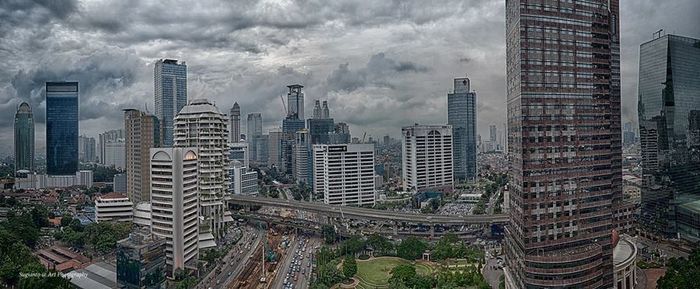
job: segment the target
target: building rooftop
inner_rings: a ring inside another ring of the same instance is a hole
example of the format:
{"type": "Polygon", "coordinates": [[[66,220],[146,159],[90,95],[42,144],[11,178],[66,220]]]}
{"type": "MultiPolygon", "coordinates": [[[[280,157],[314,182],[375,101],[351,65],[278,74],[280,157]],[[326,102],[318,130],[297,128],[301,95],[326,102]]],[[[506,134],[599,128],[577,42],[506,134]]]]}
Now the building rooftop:
{"type": "Polygon", "coordinates": [[[99,262],[82,269],[77,270],[71,275],[70,282],[78,288],[105,289],[117,288],[116,267],[110,264],[103,262],[99,262]]]}
{"type": "Polygon", "coordinates": [[[617,245],[614,249],[613,254],[613,258],[615,267],[622,266],[626,264],[630,261],[636,258],[637,252],[637,248],[629,236],[623,235],[620,239],[617,245]]]}
{"type": "Polygon", "coordinates": [[[118,199],[127,198],[127,196],[125,194],[116,192],[111,192],[109,193],[100,195],[98,198],[99,199],[118,199]]]}
{"type": "Polygon", "coordinates": [[[189,102],[188,105],[184,106],[178,114],[178,118],[180,115],[188,114],[211,113],[221,114],[217,107],[207,99],[194,99],[189,102]]]}

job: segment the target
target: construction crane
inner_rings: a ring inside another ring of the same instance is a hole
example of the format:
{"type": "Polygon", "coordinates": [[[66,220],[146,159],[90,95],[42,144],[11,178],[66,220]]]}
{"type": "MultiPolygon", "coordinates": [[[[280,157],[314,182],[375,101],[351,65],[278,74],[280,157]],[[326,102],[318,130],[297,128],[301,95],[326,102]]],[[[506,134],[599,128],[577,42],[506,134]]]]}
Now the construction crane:
{"type": "Polygon", "coordinates": [[[365,138],[367,134],[368,133],[364,132],[363,135],[361,143],[365,143],[365,138]]]}
{"type": "Polygon", "coordinates": [[[288,112],[285,101],[284,102],[284,97],[281,93],[279,96],[281,100],[283,106],[283,110],[285,116],[288,115],[288,112]]]}

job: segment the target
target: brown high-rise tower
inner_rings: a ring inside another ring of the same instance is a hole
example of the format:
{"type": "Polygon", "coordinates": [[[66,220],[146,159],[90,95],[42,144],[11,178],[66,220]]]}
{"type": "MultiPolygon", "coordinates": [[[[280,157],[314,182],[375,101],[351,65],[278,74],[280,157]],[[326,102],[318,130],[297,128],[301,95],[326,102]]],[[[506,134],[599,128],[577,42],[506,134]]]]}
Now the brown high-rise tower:
{"type": "Polygon", "coordinates": [[[506,228],[506,288],[613,288],[613,268],[611,231],[614,227],[614,210],[622,198],[621,181],[621,145],[619,47],[619,0],[556,1],[542,0],[506,0],[508,136],[510,169],[509,179],[511,224],[506,228]]]}
{"type": "Polygon", "coordinates": [[[161,140],[160,125],[158,119],[154,116],[135,109],[124,109],[125,131],[125,146],[127,186],[127,197],[135,204],[142,202],[150,202],[150,149],[161,146],[161,140]]]}

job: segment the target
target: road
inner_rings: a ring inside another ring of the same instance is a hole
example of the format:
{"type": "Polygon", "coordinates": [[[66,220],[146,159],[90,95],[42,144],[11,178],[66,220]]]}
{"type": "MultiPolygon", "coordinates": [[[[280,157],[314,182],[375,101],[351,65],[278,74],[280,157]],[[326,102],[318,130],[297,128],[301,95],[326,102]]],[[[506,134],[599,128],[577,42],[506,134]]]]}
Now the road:
{"type": "Polygon", "coordinates": [[[225,260],[224,268],[217,278],[220,282],[211,288],[226,288],[241,272],[255,250],[263,239],[265,232],[259,230],[255,230],[248,242],[238,242],[239,247],[235,247],[233,251],[237,251],[233,258],[229,261],[225,260]]]}
{"type": "Polygon", "coordinates": [[[385,221],[390,221],[429,224],[458,225],[504,223],[508,222],[508,215],[504,214],[488,215],[469,215],[465,216],[445,215],[424,214],[401,212],[388,211],[356,207],[343,207],[312,202],[288,200],[284,200],[272,198],[258,197],[239,195],[232,195],[230,202],[241,204],[268,206],[293,209],[316,212],[342,218],[385,221]]]}
{"type": "Polygon", "coordinates": [[[223,286],[233,280],[232,278],[239,274],[243,267],[244,261],[248,259],[253,250],[250,250],[251,246],[253,249],[262,240],[263,234],[261,231],[248,227],[244,227],[243,234],[241,238],[226,255],[221,260],[213,270],[198,284],[197,288],[224,288],[223,286]]]}
{"type": "Polygon", "coordinates": [[[311,238],[304,236],[296,236],[293,240],[284,257],[279,264],[278,269],[279,271],[275,280],[271,288],[285,288],[286,284],[294,284],[292,288],[299,289],[309,288],[311,277],[312,255],[315,247],[321,245],[321,240],[317,238],[311,238]],[[293,280],[296,275],[297,281],[293,280]],[[296,270],[294,269],[296,263],[296,270]]]}
{"type": "Polygon", "coordinates": [[[498,259],[494,258],[488,251],[486,254],[486,264],[482,270],[482,274],[491,287],[492,288],[498,288],[499,282],[499,278],[503,275],[503,271],[502,267],[498,263],[498,259]]]}
{"type": "Polygon", "coordinates": [[[302,269],[302,273],[299,277],[297,282],[295,288],[304,289],[309,288],[312,276],[311,271],[313,264],[313,259],[315,251],[315,247],[321,245],[322,241],[317,238],[310,238],[307,243],[306,248],[304,252],[304,258],[300,265],[302,269]]]}
{"type": "Polygon", "coordinates": [[[296,252],[296,249],[299,243],[299,239],[297,235],[291,235],[292,240],[289,247],[285,251],[284,257],[278,262],[276,278],[273,282],[272,288],[282,288],[284,287],[283,283],[288,271],[292,261],[294,252],[296,252]]]}

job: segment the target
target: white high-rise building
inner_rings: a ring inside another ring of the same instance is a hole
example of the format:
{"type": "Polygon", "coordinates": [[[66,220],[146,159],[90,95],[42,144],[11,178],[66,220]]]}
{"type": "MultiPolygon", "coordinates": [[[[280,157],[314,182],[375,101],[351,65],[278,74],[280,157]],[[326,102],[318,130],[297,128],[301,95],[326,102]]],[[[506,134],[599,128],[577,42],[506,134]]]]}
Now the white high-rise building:
{"type": "Polygon", "coordinates": [[[239,195],[254,195],[258,193],[257,172],[249,168],[248,149],[248,143],[241,142],[239,143],[235,143],[229,144],[230,149],[229,156],[229,161],[231,165],[229,176],[230,180],[228,189],[229,193],[239,195]]]}
{"type": "Polygon", "coordinates": [[[196,148],[152,148],[150,152],[151,180],[151,232],[155,235],[166,239],[166,263],[168,275],[172,276],[176,269],[192,268],[196,269],[199,251],[199,244],[198,237],[199,233],[198,214],[199,205],[198,190],[198,153],[196,148]]]}
{"type": "Polygon", "coordinates": [[[199,152],[199,168],[198,175],[200,215],[202,219],[200,231],[200,247],[215,246],[213,240],[223,232],[225,222],[233,221],[224,199],[228,188],[227,184],[229,167],[228,158],[228,132],[227,127],[228,119],[212,103],[205,99],[197,99],[192,101],[181,110],[175,118],[175,128],[174,147],[196,147],[199,152]]]}
{"type": "Polygon", "coordinates": [[[133,203],[129,200],[125,194],[119,193],[109,193],[96,198],[95,203],[95,220],[97,223],[102,222],[114,221],[129,222],[133,220],[133,203]]]}
{"type": "Polygon", "coordinates": [[[429,191],[435,191],[448,192],[453,189],[453,162],[452,129],[451,125],[419,125],[415,125],[402,128],[402,170],[404,186],[404,190],[409,191],[414,190],[418,192],[429,191]]]}
{"type": "Polygon", "coordinates": [[[374,149],[374,144],[318,144],[313,146],[313,190],[315,194],[323,195],[325,204],[340,205],[351,205],[356,206],[371,205],[375,204],[374,149]]]}

